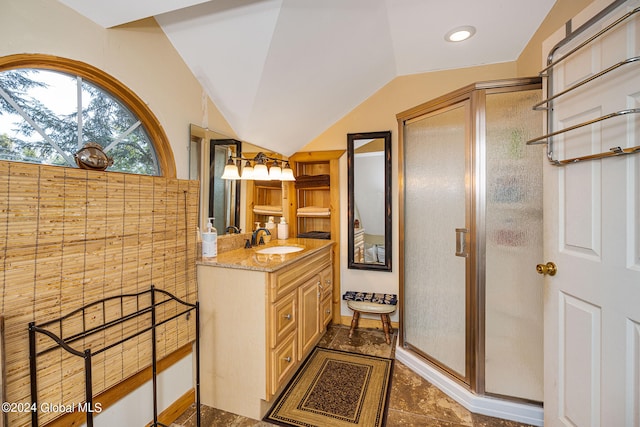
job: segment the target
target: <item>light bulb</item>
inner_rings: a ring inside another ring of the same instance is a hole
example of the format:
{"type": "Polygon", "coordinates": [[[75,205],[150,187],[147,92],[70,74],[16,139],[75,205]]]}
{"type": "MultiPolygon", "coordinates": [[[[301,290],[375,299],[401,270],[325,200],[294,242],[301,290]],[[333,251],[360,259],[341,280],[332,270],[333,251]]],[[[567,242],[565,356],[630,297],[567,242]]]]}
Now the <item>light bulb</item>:
{"type": "Polygon", "coordinates": [[[281,178],[281,181],[295,181],[295,178],[292,170],[288,162],[286,162],[282,170],[281,178]]]}
{"type": "Polygon", "coordinates": [[[267,166],[264,164],[256,164],[253,169],[253,179],[255,180],[259,180],[266,181],[270,180],[267,166]]]}
{"type": "Polygon", "coordinates": [[[241,180],[249,180],[253,179],[254,171],[253,167],[249,161],[248,160],[242,170],[241,180]]]}
{"type": "Polygon", "coordinates": [[[269,170],[269,178],[272,180],[280,180],[282,172],[281,168],[279,165],[278,161],[276,159],[273,164],[269,170]]]}
{"type": "Polygon", "coordinates": [[[221,179],[230,180],[235,180],[240,179],[240,175],[239,175],[237,166],[236,166],[231,157],[230,156],[226,165],[225,165],[221,179]]]}

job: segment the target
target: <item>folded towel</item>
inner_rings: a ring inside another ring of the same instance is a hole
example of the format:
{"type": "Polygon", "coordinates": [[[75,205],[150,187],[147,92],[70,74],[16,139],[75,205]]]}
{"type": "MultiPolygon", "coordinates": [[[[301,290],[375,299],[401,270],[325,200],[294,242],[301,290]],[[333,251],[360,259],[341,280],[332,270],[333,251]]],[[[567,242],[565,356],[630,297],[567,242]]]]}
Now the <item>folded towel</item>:
{"type": "Polygon", "coordinates": [[[282,206],[262,205],[255,205],[253,209],[253,212],[257,214],[270,215],[278,214],[281,215],[282,213],[282,206]]]}
{"type": "Polygon", "coordinates": [[[331,234],[330,232],[318,231],[308,231],[310,232],[305,232],[299,233],[297,237],[300,238],[304,238],[323,239],[330,240],[331,238],[331,234]]]}
{"type": "Polygon", "coordinates": [[[316,216],[325,217],[330,216],[330,209],[328,208],[312,206],[302,207],[297,209],[297,216],[316,216]]]}
{"type": "Polygon", "coordinates": [[[296,177],[295,187],[299,188],[326,187],[330,185],[330,175],[326,174],[320,175],[303,175],[296,177]]]}

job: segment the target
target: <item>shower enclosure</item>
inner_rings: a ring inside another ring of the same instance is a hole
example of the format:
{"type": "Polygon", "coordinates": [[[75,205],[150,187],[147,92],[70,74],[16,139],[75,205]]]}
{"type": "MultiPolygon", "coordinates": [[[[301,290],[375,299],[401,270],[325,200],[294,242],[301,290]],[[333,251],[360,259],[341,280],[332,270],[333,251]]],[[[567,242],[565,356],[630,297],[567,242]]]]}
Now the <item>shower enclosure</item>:
{"type": "Polygon", "coordinates": [[[531,110],[541,96],[540,78],[527,78],[474,84],[399,114],[401,174],[400,206],[401,210],[400,249],[401,345],[474,393],[530,402],[542,402],[543,357],[542,344],[542,283],[531,262],[542,258],[542,150],[526,146],[527,139],[540,133],[541,113],[531,110]]]}

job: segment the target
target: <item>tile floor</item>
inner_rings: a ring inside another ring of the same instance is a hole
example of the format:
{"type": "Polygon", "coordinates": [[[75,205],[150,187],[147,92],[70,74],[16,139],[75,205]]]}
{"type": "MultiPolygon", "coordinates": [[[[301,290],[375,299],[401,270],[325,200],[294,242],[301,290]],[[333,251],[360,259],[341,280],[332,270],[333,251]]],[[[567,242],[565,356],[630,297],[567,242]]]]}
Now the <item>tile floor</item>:
{"type": "MultiPolygon", "coordinates": [[[[410,427],[455,427],[469,426],[478,427],[525,427],[522,424],[471,413],[401,363],[395,361],[387,420],[387,427],[403,426],[410,427]]],[[[358,329],[350,340],[348,336],[349,329],[345,326],[331,326],[319,344],[319,346],[353,352],[394,358],[394,346],[397,336],[393,337],[392,346],[386,345],[383,331],[376,329],[358,329]]],[[[203,406],[201,410],[201,427],[270,427],[275,425],[265,422],[251,419],[212,408],[203,406]]],[[[196,427],[195,404],[176,420],[170,427],[196,427]]]]}

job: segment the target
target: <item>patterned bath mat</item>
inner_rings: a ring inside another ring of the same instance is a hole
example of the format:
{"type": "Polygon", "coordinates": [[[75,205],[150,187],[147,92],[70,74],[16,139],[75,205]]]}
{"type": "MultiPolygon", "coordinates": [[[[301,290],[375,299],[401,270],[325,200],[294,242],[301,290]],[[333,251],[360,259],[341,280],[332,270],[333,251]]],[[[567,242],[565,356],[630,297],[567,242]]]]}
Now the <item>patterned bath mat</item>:
{"type": "Polygon", "coordinates": [[[391,386],[390,382],[393,368],[393,359],[378,357],[316,347],[293,378],[264,419],[266,421],[283,426],[326,427],[377,427],[385,425],[385,420],[391,386]]]}

